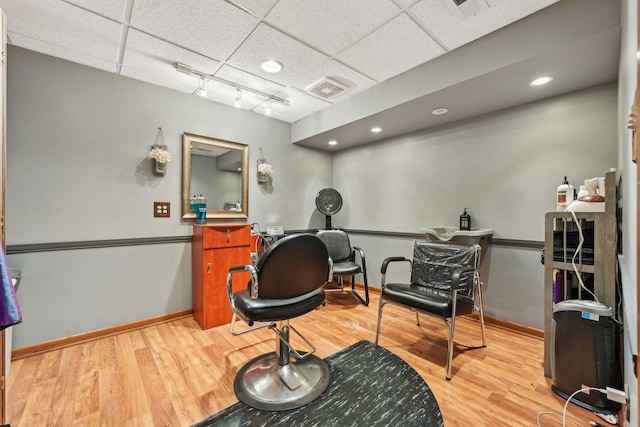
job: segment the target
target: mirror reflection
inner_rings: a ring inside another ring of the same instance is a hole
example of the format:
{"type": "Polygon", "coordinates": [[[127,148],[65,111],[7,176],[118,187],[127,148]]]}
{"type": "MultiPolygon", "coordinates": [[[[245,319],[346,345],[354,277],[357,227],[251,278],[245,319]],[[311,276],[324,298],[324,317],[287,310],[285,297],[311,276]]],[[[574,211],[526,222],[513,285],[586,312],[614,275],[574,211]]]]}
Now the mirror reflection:
{"type": "Polygon", "coordinates": [[[207,218],[246,218],[248,214],[248,146],[244,144],[216,139],[187,133],[183,133],[183,169],[182,214],[184,219],[196,218],[195,212],[190,210],[190,197],[201,195],[205,197],[207,206],[207,218]]]}

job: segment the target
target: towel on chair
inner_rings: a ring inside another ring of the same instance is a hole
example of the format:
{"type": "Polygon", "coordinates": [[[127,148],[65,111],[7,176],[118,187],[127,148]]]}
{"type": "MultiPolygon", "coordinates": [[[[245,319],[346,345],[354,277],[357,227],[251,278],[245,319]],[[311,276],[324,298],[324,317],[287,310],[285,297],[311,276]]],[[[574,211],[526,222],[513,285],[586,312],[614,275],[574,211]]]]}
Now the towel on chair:
{"type": "Polygon", "coordinates": [[[0,297],[0,330],[19,323],[22,321],[22,316],[21,312],[12,281],[4,250],[0,247],[0,273],[2,284],[1,282],[0,297]]]}

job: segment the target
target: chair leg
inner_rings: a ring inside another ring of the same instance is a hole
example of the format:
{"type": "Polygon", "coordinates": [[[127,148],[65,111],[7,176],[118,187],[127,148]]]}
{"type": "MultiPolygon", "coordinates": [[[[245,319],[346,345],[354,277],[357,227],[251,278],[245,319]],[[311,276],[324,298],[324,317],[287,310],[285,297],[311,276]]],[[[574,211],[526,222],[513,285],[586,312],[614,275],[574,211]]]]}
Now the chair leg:
{"type": "Polygon", "coordinates": [[[446,376],[446,380],[450,380],[451,378],[452,361],[453,357],[454,345],[455,321],[457,310],[457,292],[458,291],[454,290],[452,300],[453,301],[452,308],[451,320],[450,322],[445,319],[445,321],[449,327],[449,334],[447,356],[446,376]]]}
{"type": "Polygon", "coordinates": [[[483,282],[479,282],[478,288],[477,290],[478,294],[479,310],[479,317],[481,329],[482,342],[482,346],[486,348],[485,336],[484,313],[483,306],[482,291],[481,287],[483,282]]]}
{"type": "Polygon", "coordinates": [[[378,313],[378,320],[377,324],[376,335],[375,344],[378,345],[379,333],[380,335],[381,321],[383,308],[386,303],[383,300],[381,295],[380,299],[378,313]]]}
{"type": "Polygon", "coordinates": [[[360,302],[367,306],[369,305],[369,295],[368,282],[367,278],[366,271],[362,271],[364,284],[364,298],[359,294],[356,292],[355,285],[355,276],[354,274],[351,278],[352,292],[360,302]]]}
{"type": "Polygon", "coordinates": [[[455,319],[455,313],[452,317],[450,322],[446,320],[449,330],[448,344],[447,353],[446,378],[448,382],[451,378],[452,362],[454,346],[455,319]]]}

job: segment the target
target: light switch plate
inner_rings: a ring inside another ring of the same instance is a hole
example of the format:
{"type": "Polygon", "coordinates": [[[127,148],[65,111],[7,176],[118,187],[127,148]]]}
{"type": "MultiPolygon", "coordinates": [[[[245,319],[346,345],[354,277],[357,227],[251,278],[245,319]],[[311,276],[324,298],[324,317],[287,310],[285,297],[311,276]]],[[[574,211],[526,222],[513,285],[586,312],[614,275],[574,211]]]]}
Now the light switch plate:
{"type": "Polygon", "coordinates": [[[154,202],[154,217],[170,217],[170,202],[154,202]]]}

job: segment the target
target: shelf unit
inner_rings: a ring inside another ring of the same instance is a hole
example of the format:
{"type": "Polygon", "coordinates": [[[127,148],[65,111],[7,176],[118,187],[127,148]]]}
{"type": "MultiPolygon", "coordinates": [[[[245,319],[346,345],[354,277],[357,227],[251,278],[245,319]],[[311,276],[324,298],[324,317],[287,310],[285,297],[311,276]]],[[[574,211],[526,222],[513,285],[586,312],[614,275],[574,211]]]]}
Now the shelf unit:
{"type": "MultiPolygon", "coordinates": [[[[576,267],[583,280],[592,279],[593,291],[599,301],[616,311],[616,264],[617,242],[616,193],[615,172],[608,172],[605,177],[605,212],[576,212],[576,217],[583,230],[593,231],[593,256],[587,256],[583,247],[576,256],[576,267]]],[[[554,304],[560,300],[569,299],[570,293],[567,288],[568,281],[575,273],[572,263],[573,254],[567,249],[568,234],[577,230],[573,215],[568,212],[549,212],[545,215],[544,310],[544,372],[546,377],[551,377],[551,335],[552,317],[554,304]],[[556,281],[556,271],[563,275],[564,288],[560,299],[556,301],[554,285],[556,281]],[[554,260],[554,233],[559,234],[562,245],[562,260],[554,260]]],[[[579,287],[577,296],[571,296],[572,299],[594,299],[579,287]]]]}

